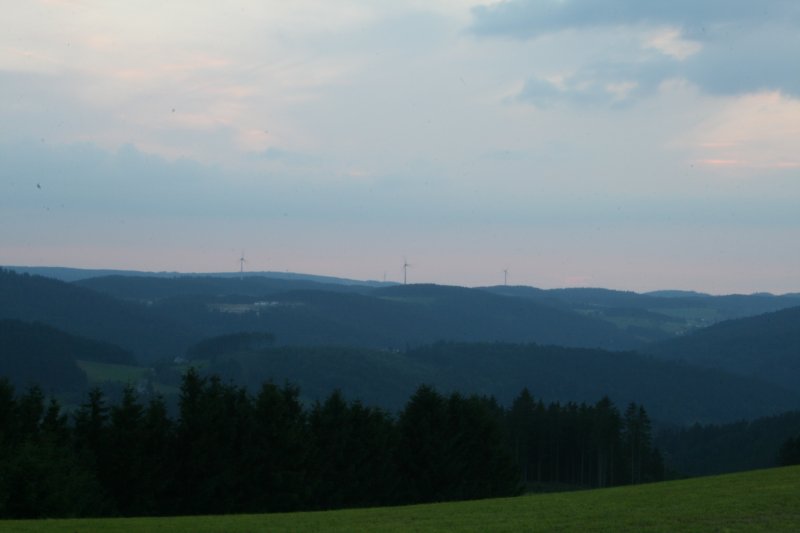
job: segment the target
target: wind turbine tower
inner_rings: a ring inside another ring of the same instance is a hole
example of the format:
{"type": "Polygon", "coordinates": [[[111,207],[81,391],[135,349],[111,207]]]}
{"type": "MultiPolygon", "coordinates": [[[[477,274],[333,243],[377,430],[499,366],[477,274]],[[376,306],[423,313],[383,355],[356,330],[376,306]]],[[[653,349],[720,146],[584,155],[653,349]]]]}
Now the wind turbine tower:
{"type": "Polygon", "coordinates": [[[243,279],[243,273],[244,265],[246,261],[244,256],[244,252],[242,250],[241,256],[239,260],[240,264],[240,279],[243,279]]]}
{"type": "Polygon", "coordinates": [[[504,286],[507,286],[508,278],[508,268],[506,268],[503,270],[504,276],[504,286]]]}
{"type": "Polygon", "coordinates": [[[403,284],[406,285],[407,283],[407,269],[411,266],[404,257],[403,270],[403,284]]]}

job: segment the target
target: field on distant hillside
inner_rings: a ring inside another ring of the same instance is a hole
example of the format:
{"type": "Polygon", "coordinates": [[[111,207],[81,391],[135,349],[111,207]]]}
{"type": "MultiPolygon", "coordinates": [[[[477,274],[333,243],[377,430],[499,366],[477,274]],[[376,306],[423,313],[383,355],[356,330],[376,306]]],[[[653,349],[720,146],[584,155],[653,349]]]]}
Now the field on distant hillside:
{"type": "Polygon", "coordinates": [[[7,532],[38,532],[51,533],[90,531],[112,533],[134,531],[168,532],[335,531],[418,531],[422,532],[459,531],[800,531],[800,466],[629,487],[578,492],[532,495],[515,498],[398,507],[284,514],[80,520],[0,521],[0,530],[7,532]]]}
{"type": "Polygon", "coordinates": [[[137,381],[146,377],[150,374],[150,370],[146,368],[138,366],[106,363],[92,361],[78,360],[77,364],[86,374],[89,382],[93,385],[110,381],[135,385],[137,381]]]}

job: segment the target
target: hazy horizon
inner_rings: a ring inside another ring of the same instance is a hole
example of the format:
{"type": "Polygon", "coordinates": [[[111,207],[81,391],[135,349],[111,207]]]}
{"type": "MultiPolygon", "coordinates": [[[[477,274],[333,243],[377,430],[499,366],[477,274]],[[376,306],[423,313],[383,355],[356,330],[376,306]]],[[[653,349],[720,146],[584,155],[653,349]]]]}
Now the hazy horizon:
{"type": "Polygon", "coordinates": [[[408,282],[473,286],[502,284],[504,268],[510,284],[545,288],[585,286],[637,291],[692,290],[714,294],[800,292],[800,70],[794,68],[800,43],[800,4],[786,0],[643,3],[632,0],[503,0],[410,0],[393,3],[304,0],[293,2],[155,2],[112,4],[82,0],[35,0],[4,5],[0,36],[0,264],[188,272],[237,272],[243,249],[249,271],[297,272],[364,280],[402,281],[404,257],[411,265],[408,282]]]}
{"type": "MultiPolygon", "coordinates": [[[[507,282],[501,278],[498,282],[485,284],[465,285],[454,283],[418,281],[408,280],[408,286],[417,284],[472,288],[495,287],[506,285],[510,287],[526,287],[543,290],[564,289],[595,289],[634,292],[644,294],[659,292],[692,292],[714,296],[769,294],[780,296],[800,294],[799,292],[774,293],[769,291],[731,292],[715,293],[680,287],[663,287],[656,289],[635,291],[624,287],[608,287],[588,285],[558,286],[552,286],[548,287],[536,285],[507,282]]],[[[98,271],[103,272],[157,275],[195,276],[214,275],[223,275],[234,277],[241,275],[240,270],[214,270],[200,271],[186,270],[182,271],[172,270],[141,270],[125,268],[80,267],[57,265],[9,265],[0,265],[0,269],[6,269],[24,271],[42,269],[47,270],[52,269],[56,270],[60,269],[90,272],[98,271]]],[[[399,285],[404,284],[402,279],[397,280],[377,278],[358,278],[350,276],[335,276],[321,272],[310,272],[262,270],[246,270],[242,273],[246,277],[253,276],[300,278],[324,278],[329,278],[358,283],[383,283],[399,285]]],[[[80,280],[91,276],[81,276],[80,280]]]]}

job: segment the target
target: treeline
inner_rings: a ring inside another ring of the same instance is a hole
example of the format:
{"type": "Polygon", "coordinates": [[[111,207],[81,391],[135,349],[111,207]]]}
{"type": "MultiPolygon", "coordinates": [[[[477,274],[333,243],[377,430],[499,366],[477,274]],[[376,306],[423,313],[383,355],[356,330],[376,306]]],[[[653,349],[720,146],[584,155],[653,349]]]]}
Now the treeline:
{"type": "Polygon", "coordinates": [[[606,396],[593,406],[571,402],[564,405],[554,403],[547,405],[537,400],[525,389],[515,400],[511,408],[505,414],[510,446],[524,482],[530,487],[554,485],[597,487],[656,481],[664,478],[664,466],[660,452],[652,445],[651,422],[644,408],[631,402],[622,415],[606,396]]]}
{"type": "Polygon", "coordinates": [[[778,464],[781,466],[788,466],[800,464],[800,435],[796,436],[798,437],[786,439],[779,450],[778,459],[778,464]]]}
{"type": "Polygon", "coordinates": [[[792,464],[791,458],[795,453],[800,459],[800,411],[791,411],[779,415],[726,424],[693,425],[689,427],[664,429],[656,434],[656,441],[670,467],[685,475],[710,475],[749,470],[792,464]]]}
{"type": "Polygon", "coordinates": [[[235,353],[245,351],[255,351],[262,350],[273,345],[276,340],[272,334],[260,332],[241,332],[209,338],[195,344],[188,348],[186,352],[186,360],[204,359],[215,360],[218,354],[222,354],[235,353]]]}
{"type": "MultiPolygon", "coordinates": [[[[378,406],[393,412],[401,410],[419,383],[427,383],[442,391],[462,391],[467,389],[496,397],[501,404],[510,405],[519,391],[526,387],[547,402],[594,402],[606,394],[623,409],[631,399],[643,403],[657,425],[729,421],[754,418],[792,409],[800,405],[800,394],[718,370],[659,360],[631,352],[613,352],[531,344],[440,342],[399,351],[366,349],[349,346],[292,346],[278,345],[249,351],[236,345],[230,350],[220,341],[221,348],[209,353],[208,358],[197,362],[208,374],[219,374],[226,380],[233,380],[255,394],[265,380],[288,381],[300,386],[306,398],[325,398],[338,388],[370,405],[378,406]]],[[[156,366],[155,381],[179,388],[182,374],[173,365],[156,366]]]]}
{"type": "Polygon", "coordinates": [[[8,382],[0,379],[0,516],[7,518],[68,516],[173,515],[284,511],[399,504],[515,495],[533,485],[605,486],[660,479],[662,467],[650,444],[649,423],[644,409],[632,404],[622,416],[607,398],[594,405],[543,405],[524,390],[510,409],[503,409],[493,398],[455,394],[445,396],[428,386],[420,386],[397,416],[344,399],[338,391],[306,408],[300,401],[297,387],[265,383],[255,396],[216,377],[204,378],[192,370],[183,379],[177,415],[173,419],[159,397],[142,404],[132,388],[125,389],[120,402],[109,406],[101,391],[91,390],[85,403],[68,416],[54,399],[47,400],[36,386],[19,395],[8,382]]]}

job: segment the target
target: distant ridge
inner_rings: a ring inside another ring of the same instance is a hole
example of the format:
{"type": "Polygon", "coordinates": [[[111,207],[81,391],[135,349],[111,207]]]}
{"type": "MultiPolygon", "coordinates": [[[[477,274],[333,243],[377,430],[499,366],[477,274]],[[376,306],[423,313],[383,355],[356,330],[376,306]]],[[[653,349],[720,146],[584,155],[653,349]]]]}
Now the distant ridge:
{"type": "Polygon", "coordinates": [[[286,272],[261,271],[245,272],[189,273],[170,271],[160,271],[156,272],[148,271],[105,269],[88,269],[65,267],[28,266],[2,266],[2,268],[20,273],[24,273],[46,277],[68,282],[80,281],[98,277],[119,276],[167,278],[192,277],[218,277],[223,278],[254,277],[267,277],[277,279],[311,281],[330,284],[353,285],[360,285],[372,287],[389,286],[397,284],[393,282],[383,282],[372,280],[356,280],[331,276],[286,272]]]}
{"type": "MultiPolygon", "coordinates": [[[[685,290],[658,290],[642,293],[649,296],[664,298],[685,298],[708,297],[713,296],[710,294],[701,292],[685,290]]],[[[759,294],[765,294],[764,292],[759,294]]]]}
{"type": "Polygon", "coordinates": [[[84,269],[64,267],[18,266],[2,266],[1,268],[18,273],[25,274],[36,275],[67,282],[72,282],[97,277],[111,275],[139,276],[154,277],[175,277],[181,275],[176,272],[144,272],[129,270],[93,269],[84,269]]]}
{"type": "MultiPolygon", "coordinates": [[[[388,287],[402,284],[397,282],[370,280],[360,280],[330,276],[292,272],[256,271],[240,273],[236,271],[222,272],[145,271],[124,269],[97,269],[51,266],[24,266],[0,265],[0,269],[46,277],[68,282],[79,281],[96,277],[117,276],[165,278],[198,277],[236,278],[243,277],[264,277],[276,279],[310,281],[326,284],[353,285],[371,287],[388,287]]],[[[565,297],[570,300],[587,296],[624,297],[634,299],[638,297],[648,297],[668,299],[713,298],[733,297],[800,298],[800,292],[777,294],[766,292],[747,294],[714,295],[707,293],[689,290],[659,290],[644,292],[625,291],[593,287],[583,287],[544,289],[531,286],[497,286],[472,287],[501,295],[534,298],[549,298],[551,302],[565,297]]]]}
{"type": "Polygon", "coordinates": [[[185,276],[173,277],[104,276],[68,283],[46,277],[0,270],[0,317],[42,321],[71,333],[115,343],[133,352],[141,362],[149,362],[182,354],[188,345],[205,337],[247,331],[273,333],[280,344],[316,345],[327,344],[398,349],[442,340],[528,342],[607,349],[631,349],[640,345],[639,339],[602,320],[521,298],[505,297],[470,288],[427,285],[374,287],[250,276],[246,278],[185,276]]]}

